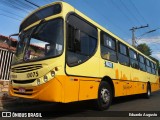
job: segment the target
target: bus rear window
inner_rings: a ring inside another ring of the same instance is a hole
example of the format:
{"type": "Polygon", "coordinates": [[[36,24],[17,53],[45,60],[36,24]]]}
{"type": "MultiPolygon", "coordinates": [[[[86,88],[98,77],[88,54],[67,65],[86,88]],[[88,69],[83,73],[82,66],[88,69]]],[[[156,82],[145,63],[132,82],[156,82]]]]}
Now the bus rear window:
{"type": "Polygon", "coordinates": [[[44,8],[40,10],[39,10],[31,15],[22,23],[20,27],[20,31],[28,26],[33,23],[37,21],[53,15],[59,14],[61,12],[61,8],[62,9],[60,4],[54,4],[56,5],[49,6],[44,8]]]}

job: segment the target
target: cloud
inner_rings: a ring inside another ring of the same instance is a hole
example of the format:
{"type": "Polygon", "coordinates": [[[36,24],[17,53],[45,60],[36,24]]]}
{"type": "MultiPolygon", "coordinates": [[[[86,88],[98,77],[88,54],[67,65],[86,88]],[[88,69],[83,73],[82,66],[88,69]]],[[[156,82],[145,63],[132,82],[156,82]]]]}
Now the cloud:
{"type": "Polygon", "coordinates": [[[145,43],[149,45],[151,44],[155,44],[160,43],[160,36],[153,36],[151,37],[139,39],[137,39],[137,42],[138,44],[145,43]]]}
{"type": "MultiPolygon", "coordinates": [[[[145,43],[150,47],[152,51],[152,55],[151,56],[159,60],[160,62],[160,48],[159,50],[160,42],[160,34],[159,36],[145,37],[147,38],[136,39],[138,45],[144,43],[145,43]]],[[[132,41],[130,38],[128,41],[132,41]]]]}
{"type": "Polygon", "coordinates": [[[159,46],[160,42],[160,36],[153,36],[151,37],[144,38],[137,40],[138,45],[139,44],[145,43],[151,48],[152,52],[152,55],[151,56],[159,60],[160,62],[160,53],[159,49],[156,48],[158,48],[157,45],[158,44],[159,46]]]}

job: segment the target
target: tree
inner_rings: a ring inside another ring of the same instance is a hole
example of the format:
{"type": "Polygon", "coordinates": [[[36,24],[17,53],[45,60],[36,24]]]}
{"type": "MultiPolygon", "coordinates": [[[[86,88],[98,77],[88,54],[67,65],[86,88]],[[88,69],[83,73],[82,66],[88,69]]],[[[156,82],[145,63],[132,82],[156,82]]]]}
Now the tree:
{"type": "Polygon", "coordinates": [[[152,53],[150,47],[145,43],[141,44],[140,43],[137,47],[138,50],[144,54],[148,56],[150,56],[152,53]]]}

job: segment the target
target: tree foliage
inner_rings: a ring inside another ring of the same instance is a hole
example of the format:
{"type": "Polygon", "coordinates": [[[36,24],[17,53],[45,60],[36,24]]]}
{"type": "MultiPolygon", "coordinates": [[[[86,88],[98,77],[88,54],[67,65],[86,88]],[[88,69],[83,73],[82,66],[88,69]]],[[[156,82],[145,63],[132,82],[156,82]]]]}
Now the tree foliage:
{"type": "Polygon", "coordinates": [[[144,54],[148,56],[149,56],[153,53],[152,52],[149,46],[145,43],[141,44],[140,43],[137,47],[138,50],[144,54]]]}

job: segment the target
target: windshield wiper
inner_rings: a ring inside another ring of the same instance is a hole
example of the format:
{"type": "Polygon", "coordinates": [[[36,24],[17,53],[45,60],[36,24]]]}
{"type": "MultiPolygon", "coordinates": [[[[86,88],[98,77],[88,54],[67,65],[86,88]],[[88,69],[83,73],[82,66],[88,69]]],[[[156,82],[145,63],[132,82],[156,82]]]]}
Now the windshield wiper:
{"type": "Polygon", "coordinates": [[[30,41],[31,38],[33,34],[34,34],[41,24],[45,22],[45,19],[42,19],[39,23],[33,30],[30,35],[28,40],[30,41]]]}
{"type": "Polygon", "coordinates": [[[45,22],[45,19],[42,19],[37,26],[33,29],[28,37],[28,38],[25,50],[24,51],[23,61],[27,61],[25,59],[26,50],[27,52],[30,42],[30,41],[33,35],[39,27],[39,26],[45,22]]]}

